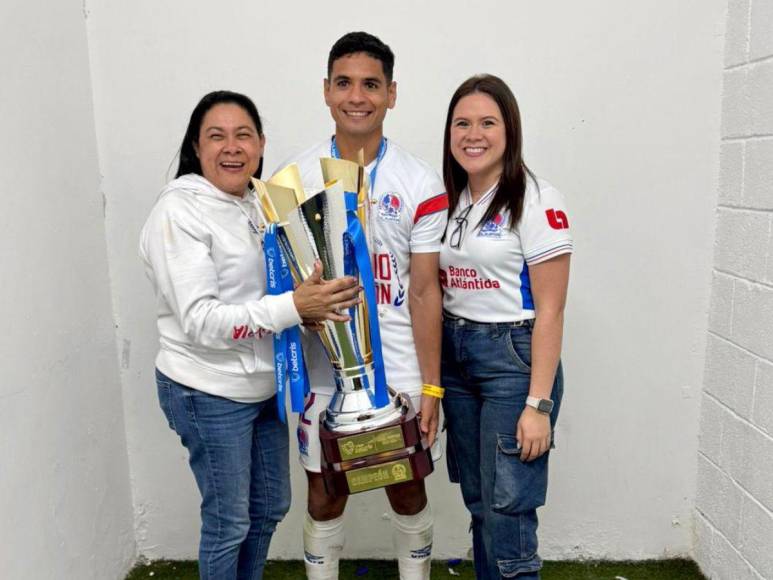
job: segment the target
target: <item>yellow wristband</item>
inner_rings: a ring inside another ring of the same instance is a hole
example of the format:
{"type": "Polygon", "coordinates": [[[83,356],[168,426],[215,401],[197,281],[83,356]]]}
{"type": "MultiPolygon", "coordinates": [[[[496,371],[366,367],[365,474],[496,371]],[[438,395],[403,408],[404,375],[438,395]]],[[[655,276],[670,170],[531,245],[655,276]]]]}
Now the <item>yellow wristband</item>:
{"type": "Polygon", "coordinates": [[[444,388],[434,385],[428,384],[424,384],[422,390],[422,394],[425,395],[434,397],[442,399],[444,395],[444,388]]]}

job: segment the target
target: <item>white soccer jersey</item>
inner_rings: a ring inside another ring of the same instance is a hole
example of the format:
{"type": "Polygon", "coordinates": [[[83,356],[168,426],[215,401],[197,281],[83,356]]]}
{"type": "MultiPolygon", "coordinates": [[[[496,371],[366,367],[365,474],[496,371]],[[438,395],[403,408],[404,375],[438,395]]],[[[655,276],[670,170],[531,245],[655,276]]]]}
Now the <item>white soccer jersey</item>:
{"type": "MultiPolygon", "coordinates": [[[[397,391],[413,394],[420,391],[423,383],[416,354],[408,305],[410,254],[438,252],[446,221],[447,198],[443,184],[438,175],[428,164],[407,152],[393,141],[388,139],[385,152],[377,168],[375,187],[371,189],[370,233],[373,244],[373,263],[387,383],[397,391]]],[[[322,189],[323,181],[319,158],[331,157],[331,138],[324,141],[282,164],[279,169],[293,162],[298,163],[305,188],[322,189]]],[[[317,340],[304,349],[310,367],[330,366],[317,340]]],[[[312,391],[324,392],[332,388],[332,374],[328,381],[318,381],[319,373],[314,371],[311,376],[312,391]]],[[[369,174],[377,162],[373,161],[365,170],[369,174]]]]}
{"type": "Polygon", "coordinates": [[[536,187],[532,179],[528,179],[521,219],[514,230],[509,228],[509,211],[503,211],[480,226],[478,224],[492,201],[496,187],[492,188],[470,208],[471,198],[468,188],[464,190],[453,216],[449,216],[447,233],[440,254],[440,273],[444,296],[444,310],[457,317],[486,323],[519,321],[536,317],[530,288],[529,267],[559,255],[573,252],[573,244],[563,196],[547,182],[540,179],[536,187]],[[453,235],[459,223],[456,218],[466,215],[467,222],[460,235],[453,235]],[[450,246],[459,239],[459,248],[450,246]]]}

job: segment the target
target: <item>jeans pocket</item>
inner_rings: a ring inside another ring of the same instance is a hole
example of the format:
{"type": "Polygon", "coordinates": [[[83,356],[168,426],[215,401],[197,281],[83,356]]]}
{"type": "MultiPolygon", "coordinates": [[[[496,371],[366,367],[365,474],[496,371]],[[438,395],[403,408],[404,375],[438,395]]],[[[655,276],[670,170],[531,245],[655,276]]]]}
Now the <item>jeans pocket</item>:
{"type": "Polygon", "coordinates": [[[492,507],[495,512],[506,514],[515,514],[535,509],[545,503],[547,487],[547,462],[549,453],[544,454],[533,461],[525,462],[520,459],[520,450],[517,446],[516,438],[512,435],[506,434],[498,434],[492,507]]]}
{"type": "Polygon", "coordinates": [[[160,406],[167,420],[170,429],[177,431],[174,418],[174,414],[172,410],[171,393],[172,386],[170,382],[157,377],[156,379],[158,396],[160,406]]]}
{"type": "Polygon", "coordinates": [[[512,328],[510,331],[505,333],[505,341],[507,350],[512,360],[520,370],[527,373],[531,373],[531,329],[527,327],[512,328]]]}
{"type": "Polygon", "coordinates": [[[157,392],[160,406],[167,420],[169,428],[176,432],[177,430],[172,401],[173,397],[172,389],[175,387],[176,383],[156,368],[155,371],[155,376],[157,387],[157,392]]]}

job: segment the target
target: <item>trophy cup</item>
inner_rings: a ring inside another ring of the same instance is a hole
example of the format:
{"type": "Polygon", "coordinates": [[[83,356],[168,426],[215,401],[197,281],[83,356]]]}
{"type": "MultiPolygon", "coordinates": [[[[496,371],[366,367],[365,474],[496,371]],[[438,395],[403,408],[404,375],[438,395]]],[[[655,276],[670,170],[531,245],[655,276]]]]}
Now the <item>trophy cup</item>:
{"type": "Polygon", "coordinates": [[[295,282],[300,283],[311,275],[316,261],[322,262],[324,279],[355,275],[363,286],[364,301],[348,310],[350,322],[323,321],[319,336],[333,369],[336,390],[328,407],[319,417],[322,452],[322,473],[328,492],[338,495],[352,494],[426,477],[434,469],[429,447],[421,434],[418,418],[409,397],[396,392],[386,384],[381,348],[371,256],[364,227],[368,224],[368,184],[363,165],[337,159],[320,159],[326,188],[307,197],[296,165],[289,165],[266,183],[253,179],[265,223],[275,228],[277,242],[295,282]]]}

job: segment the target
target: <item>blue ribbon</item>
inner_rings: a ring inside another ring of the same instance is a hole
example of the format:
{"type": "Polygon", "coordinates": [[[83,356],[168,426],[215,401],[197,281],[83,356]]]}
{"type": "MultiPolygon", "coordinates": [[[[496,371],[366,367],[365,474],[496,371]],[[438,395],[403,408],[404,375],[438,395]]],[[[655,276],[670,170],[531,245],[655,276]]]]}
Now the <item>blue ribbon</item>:
{"type": "MultiPolygon", "coordinates": [[[[371,266],[371,259],[367,244],[366,237],[356,213],[357,209],[357,193],[345,192],[347,215],[347,229],[344,235],[350,243],[353,249],[356,266],[363,284],[368,313],[371,343],[375,372],[375,385],[373,401],[377,408],[383,407],[389,403],[379,324],[374,275],[371,266]]],[[[353,265],[349,264],[345,269],[354,271],[353,265]]]]}
{"type": "MultiPolygon", "coordinates": [[[[375,164],[369,174],[370,190],[372,196],[375,192],[375,184],[377,176],[377,172],[380,164],[387,150],[387,139],[382,136],[376,158],[375,164]]],[[[334,135],[331,140],[331,157],[337,159],[341,158],[339,149],[338,149],[335,137],[334,135]]]]}
{"type": "MultiPolygon", "coordinates": [[[[304,399],[309,390],[309,382],[303,356],[299,327],[296,325],[273,335],[274,357],[274,368],[277,391],[277,400],[278,414],[282,423],[286,422],[285,395],[287,378],[290,382],[291,408],[293,412],[304,412],[304,399]]],[[[293,290],[293,280],[285,257],[279,246],[276,224],[269,224],[264,239],[264,246],[268,283],[268,291],[270,295],[279,295],[293,290]]]]}

